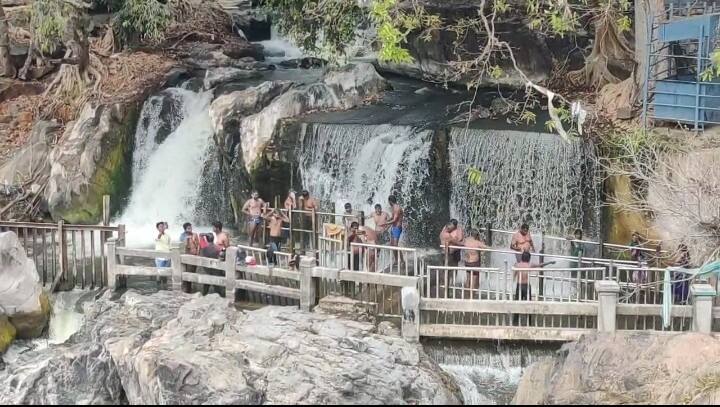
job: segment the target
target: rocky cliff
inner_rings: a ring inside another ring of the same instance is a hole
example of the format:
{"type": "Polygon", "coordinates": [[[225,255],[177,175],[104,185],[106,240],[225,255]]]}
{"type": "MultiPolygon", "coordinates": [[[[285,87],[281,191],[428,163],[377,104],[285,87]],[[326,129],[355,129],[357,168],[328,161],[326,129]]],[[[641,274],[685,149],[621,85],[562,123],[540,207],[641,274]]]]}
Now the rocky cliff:
{"type": "Polygon", "coordinates": [[[0,402],[16,404],[51,404],[70,403],[115,404],[128,402],[134,404],[458,404],[459,400],[449,380],[418,346],[409,344],[390,330],[379,333],[374,324],[339,319],[331,316],[302,312],[293,307],[267,307],[257,311],[245,312],[227,308],[225,301],[216,295],[202,297],[164,291],[147,297],[131,291],[114,300],[109,292],[86,310],[86,323],[67,343],[20,355],[17,361],[0,372],[0,402]]]}
{"type": "Polygon", "coordinates": [[[599,334],[585,337],[576,343],[565,345],[556,358],[539,362],[528,369],[521,381],[513,404],[717,404],[720,400],[720,339],[712,336],[692,333],[672,335],[644,332],[638,333],[599,334]]]}

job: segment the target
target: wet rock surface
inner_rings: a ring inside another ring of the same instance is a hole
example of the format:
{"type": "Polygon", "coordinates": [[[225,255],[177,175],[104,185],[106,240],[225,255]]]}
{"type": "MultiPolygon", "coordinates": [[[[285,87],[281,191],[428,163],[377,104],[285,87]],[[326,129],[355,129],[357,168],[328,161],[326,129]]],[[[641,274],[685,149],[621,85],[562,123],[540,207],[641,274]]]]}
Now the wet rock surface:
{"type": "Polygon", "coordinates": [[[381,335],[374,324],[347,320],[326,314],[305,313],[293,307],[268,307],[255,311],[240,311],[227,307],[225,301],[216,295],[204,297],[168,292],[145,296],[131,290],[115,301],[109,293],[88,307],[86,323],[67,343],[20,355],[17,361],[0,372],[0,403],[80,403],[111,404],[128,402],[132,404],[236,404],[458,404],[459,400],[451,382],[417,345],[408,344],[391,329],[383,327],[381,335]]]}

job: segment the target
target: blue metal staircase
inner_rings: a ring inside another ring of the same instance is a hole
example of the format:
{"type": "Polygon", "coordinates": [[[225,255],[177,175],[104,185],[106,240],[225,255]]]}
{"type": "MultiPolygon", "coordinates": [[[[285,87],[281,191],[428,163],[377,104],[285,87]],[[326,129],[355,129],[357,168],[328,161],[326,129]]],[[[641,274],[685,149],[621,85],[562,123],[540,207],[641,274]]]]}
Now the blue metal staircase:
{"type": "Polygon", "coordinates": [[[717,46],[720,13],[706,7],[700,15],[692,15],[697,11],[689,8],[683,13],[674,13],[672,3],[664,16],[655,20],[663,20],[652,25],[651,41],[648,45],[646,78],[648,78],[644,88],[644,99],[643,112],[646,124],[649,119],[691,125],[694,130],[702,130],[706,124],[720,124],[720,79],[716,78],[710,81],[703,81],[701,77],[704,71],[711,66],[710,54],[717,46]]]}

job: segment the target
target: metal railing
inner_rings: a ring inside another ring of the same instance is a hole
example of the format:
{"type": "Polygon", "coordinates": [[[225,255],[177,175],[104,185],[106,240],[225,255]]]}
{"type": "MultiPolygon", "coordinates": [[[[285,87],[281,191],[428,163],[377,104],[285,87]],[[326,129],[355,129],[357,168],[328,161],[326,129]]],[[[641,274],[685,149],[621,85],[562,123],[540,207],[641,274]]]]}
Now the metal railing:
{"type": "Polygon", "coordinates": [[[66,224],[62,221],[55,223],[37,223],[0,221],[0,231],[11,231],[17,235],[28,256],[35,264],[40,281],[54,291],[57,285],[62,285],[70,287],[89,288],[103,287],[107,284],[105,278],[107,260],[104,244],[110,238],[116,238],[120,244],[124,244],[125,238],[125,226],[77,225],[66,224]]]}

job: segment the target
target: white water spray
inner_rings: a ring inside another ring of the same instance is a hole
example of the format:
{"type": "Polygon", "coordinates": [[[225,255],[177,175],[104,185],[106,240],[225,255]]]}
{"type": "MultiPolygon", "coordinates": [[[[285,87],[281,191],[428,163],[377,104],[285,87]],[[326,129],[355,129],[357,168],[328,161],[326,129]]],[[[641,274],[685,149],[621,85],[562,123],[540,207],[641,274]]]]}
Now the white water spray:
{"type": "Polygon", "coordinates": [[[173,88],[163,91],[170,93],[166,97],[171,97],[182,106],[178,110],[177,126],[161,144],[154,142],[158,130],[163,124],[159,106],[162,102],[151,97],[146,104],[136,132],[136,147],[133,159],[133,183],[129,204],[117,223],[126,224],[127,233],[126,238],[128,246],[152,245],[156,221],[167,221],[170,225],[170,234],[173,239],[177,239],[182,229],[182,223],[194,221],[197,217],[195,211],[199,197],[199,191],[202,172],[212,143],[213,129],[209,114],[209,108],[212,97],[212,92],[197,93],[179,88],[173,88]]]}

